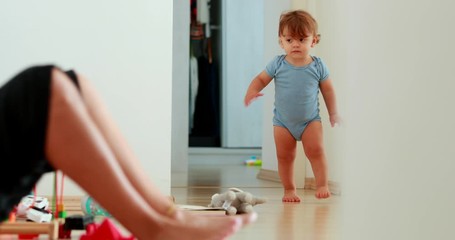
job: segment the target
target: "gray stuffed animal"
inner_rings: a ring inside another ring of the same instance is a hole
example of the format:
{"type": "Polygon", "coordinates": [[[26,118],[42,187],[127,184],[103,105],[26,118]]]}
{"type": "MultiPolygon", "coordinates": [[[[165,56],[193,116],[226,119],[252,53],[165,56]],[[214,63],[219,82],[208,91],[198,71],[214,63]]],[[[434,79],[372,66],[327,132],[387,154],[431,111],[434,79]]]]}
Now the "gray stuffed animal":
{"type": "Polygon", "coordinates": [[[250,213],[254,211],[253,206],[267,202],[265,198],[263,198],[254,196],[250,193],[237,188],[229,188],[229,190],[223,193],[217,193],[212,196],[211,203],[207,206],[216,208],[221,207],[225,209],[227,215],[232,215],[246,213],[250,213]]]}

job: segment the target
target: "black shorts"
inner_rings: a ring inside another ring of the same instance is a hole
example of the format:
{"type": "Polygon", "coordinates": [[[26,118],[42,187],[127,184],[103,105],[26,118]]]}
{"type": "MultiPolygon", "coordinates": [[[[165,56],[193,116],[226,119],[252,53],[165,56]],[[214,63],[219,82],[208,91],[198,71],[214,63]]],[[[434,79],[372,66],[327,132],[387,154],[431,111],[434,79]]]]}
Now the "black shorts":
{"type": "MultiPolygon", "coordinates": [[[[18,204],[22,197],[30,193],[35,185],[44,173],[49,172],[54,170],[45,157],[45,146],[49,106],[51,75],[52,69],[56,66],[50,65],[28,67],[16,75],[10,80],[0,87],[0,165],[2,170],[0,172],[0,221],[6,218],[11,210],[18,204]]],[[[67,72],[68,76],[78,85],[74,72],[67,72]]]]}

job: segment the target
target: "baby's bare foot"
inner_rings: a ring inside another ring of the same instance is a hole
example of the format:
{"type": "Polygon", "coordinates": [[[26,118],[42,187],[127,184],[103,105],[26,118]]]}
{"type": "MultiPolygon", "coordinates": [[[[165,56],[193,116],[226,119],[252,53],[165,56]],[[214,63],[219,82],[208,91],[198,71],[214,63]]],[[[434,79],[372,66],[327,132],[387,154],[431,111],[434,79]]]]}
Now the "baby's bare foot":
{"type": "Polygon", "coordinates": [[[328,187],[329,186],[321,186],[323,187],[318,187],[316,191],[315,196],[316,198],[321,199],[329,198],[331,195],[330,191],[328,187]]]}
{"type": "Polygon", "coordinates": [[[298,195],[297,195],[295,190],[285,190],[284,197],[283,195],[282,202],[300,202],[301,200],[298,195]]]}

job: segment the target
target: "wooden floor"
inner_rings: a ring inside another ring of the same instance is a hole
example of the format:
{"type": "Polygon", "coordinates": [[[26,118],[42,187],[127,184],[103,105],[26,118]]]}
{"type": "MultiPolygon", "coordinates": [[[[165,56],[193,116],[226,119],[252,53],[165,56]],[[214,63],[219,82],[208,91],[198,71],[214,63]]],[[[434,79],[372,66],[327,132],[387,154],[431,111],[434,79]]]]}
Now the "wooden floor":
{"type": "Polygon", "coordinates": [[[268,202],[253,207],[258,214],[257,222],[245,228],[231,238],[233,240],[259,239],[264,240],[302,240],[306,239],[317,240],[332,240],[341,239],[340,232],[340,196],[334,196],[326,200],[317,200],[314,196],[314,191],[310,190],[299,189],[298,194],[303,198],[303,202],[299,204],[291,203],[282,203],[281,199],[283,191],[279,183],[256,179],[259,167],[246,166],[240,164],[190,164],[188,174],[180,176],[173,175],[174,185],[185,185],[178,183],[187,181],[187,187],[172,187],[172,193],[177,203],[201,205],[206,205],[210,202],[210,198],[213,194],[225,191],[230,187],[238,187],[255,195],[267,198],[268,202]]]}
{"type": "MultiPolygon", "coordinates": [[[[243,229],[229,240],[249,240],[253,239],[268,240],[335,240],[340,239],[340,196],[335,196],[326,200],[317,200],[314,196],[314,191],[299,189],[298,194],[304,199],[301,204],[282,203],[281,199],[283,190],[280,183],[273,182],[257,179],[256,176],[260,168],[253,166],[244,166],[240,160],[238,163],[227,164],[223,163],[205,164],[190,164],[188,173],[173,173],[171,194],[175,197],[177,204],[185,204],[205,206],[209,204],[211,196],[216,193],[224,192],[230,187],[236,187],[260,197],[267,198],[267,202],[253,208],[258,214],[258,221],[243,229]]],[[[16,236],[0,235],[1,240],[17,239],[16,236]]],[[[85,232],[73,232],[72,239],[78,239],[85,232]]],[[[40,235],[40,239],[47,239],[47,235],[40,235]]]]}

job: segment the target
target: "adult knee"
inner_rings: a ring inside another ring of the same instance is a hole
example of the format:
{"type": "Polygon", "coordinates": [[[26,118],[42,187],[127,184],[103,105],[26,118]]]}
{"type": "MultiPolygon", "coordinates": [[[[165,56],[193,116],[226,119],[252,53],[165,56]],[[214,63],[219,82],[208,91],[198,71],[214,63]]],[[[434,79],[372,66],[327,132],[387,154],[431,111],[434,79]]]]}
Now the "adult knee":
{"type": "Polygon", "coordinates": [[[66,74],[56,68],[53,68],[51,76],[51,99],[58,102],[60,104],[72,104],[81,100],[80,95],[77,90],[75,85],[74,85],[66,74]]]}

